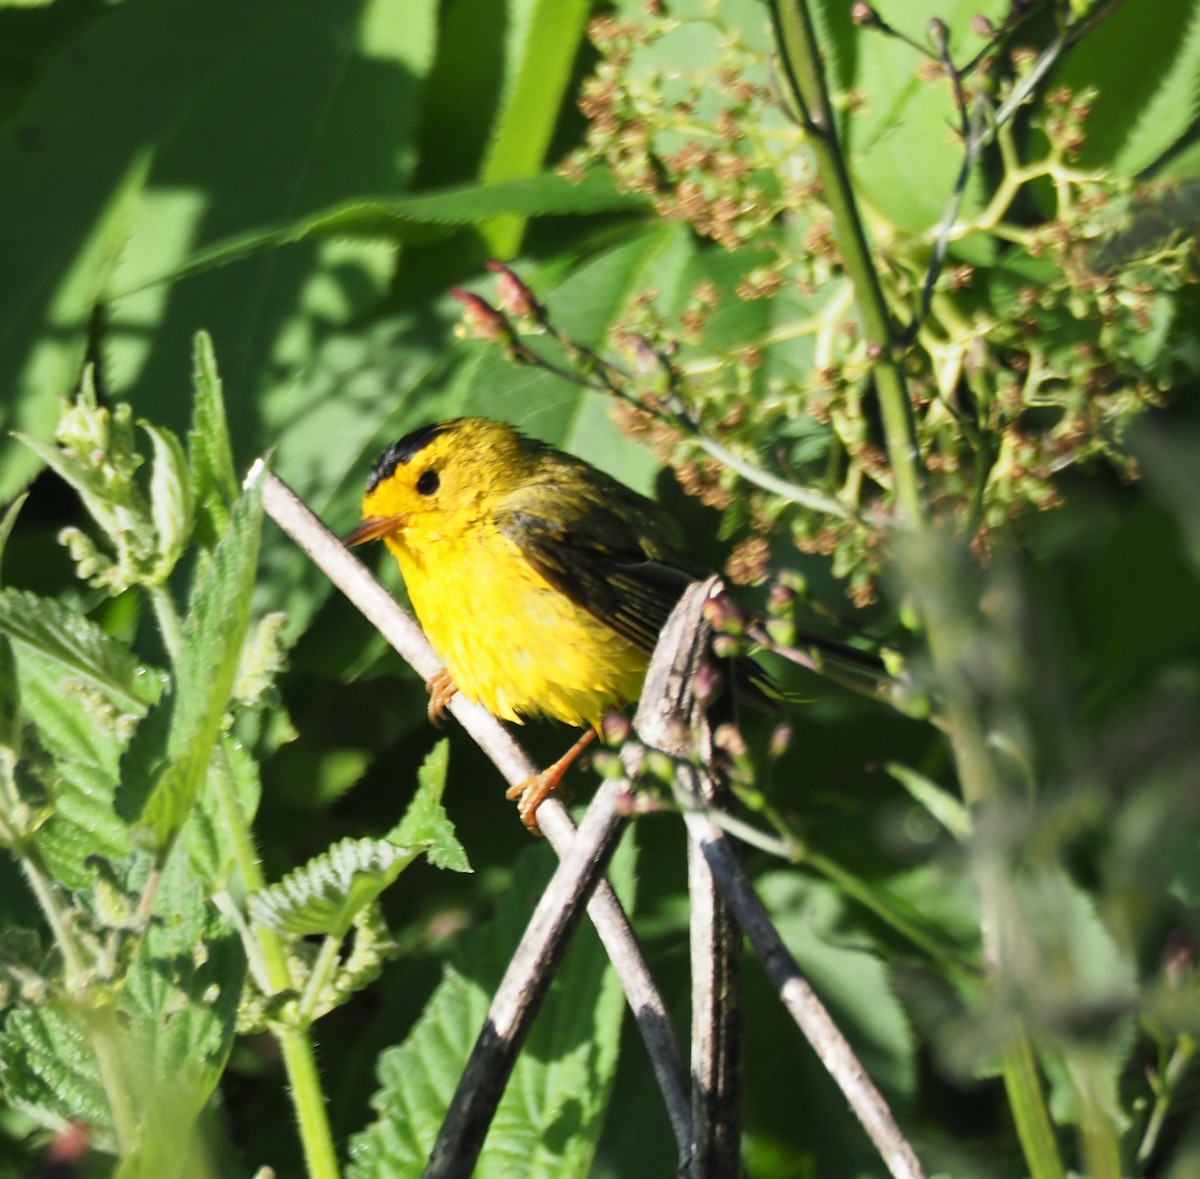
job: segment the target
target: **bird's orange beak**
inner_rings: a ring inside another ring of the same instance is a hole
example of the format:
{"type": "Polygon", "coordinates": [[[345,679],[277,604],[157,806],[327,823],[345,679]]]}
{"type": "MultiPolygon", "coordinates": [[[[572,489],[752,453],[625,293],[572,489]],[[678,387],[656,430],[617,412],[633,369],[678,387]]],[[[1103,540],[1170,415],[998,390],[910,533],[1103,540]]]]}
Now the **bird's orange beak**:
{"type": "Polygon", "coordinates": [[[343,542],[346,547],[351,547],[370,541],[382,538],[402,528],[404,524],[404,518],[400,516],[390,516],[386,517],[370,516],[366,518],[345,537],[343,542]]]}

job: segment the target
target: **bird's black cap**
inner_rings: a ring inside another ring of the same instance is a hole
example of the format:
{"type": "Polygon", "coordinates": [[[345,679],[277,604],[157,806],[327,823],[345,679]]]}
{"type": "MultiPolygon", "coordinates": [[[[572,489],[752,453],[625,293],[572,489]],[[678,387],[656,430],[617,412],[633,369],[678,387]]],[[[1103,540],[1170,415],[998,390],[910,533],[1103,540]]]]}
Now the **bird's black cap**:
{"type": "Polygon", "coordinates": [[[448,430],[450,423],[443,422],[425,426],[411,432],[387,448],[380,456],[372,468],[367,480],[366,493],[370,493],[382,482],[391,476],[398,465],[407,464],[435,438],[448,430]]]}

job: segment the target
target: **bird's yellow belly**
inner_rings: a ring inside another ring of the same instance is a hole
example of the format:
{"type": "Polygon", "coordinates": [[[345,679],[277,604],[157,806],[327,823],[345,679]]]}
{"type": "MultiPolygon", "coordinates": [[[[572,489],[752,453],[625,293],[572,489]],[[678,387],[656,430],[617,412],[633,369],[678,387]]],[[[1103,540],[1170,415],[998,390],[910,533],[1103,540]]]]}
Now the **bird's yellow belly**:
{"type": "Polygon", "coordinates": [[[645,654],[546,582],[506,537],[493,532],[472,540],[458,540],[434,546],[424,561],[398,547],[396,551],[415,611],[426,633],[463,695],[480,703],[496,716],[512,721],[543,714],[573,725],[598,725],[607,709],[637,699],[648,663],[645,654]]]}

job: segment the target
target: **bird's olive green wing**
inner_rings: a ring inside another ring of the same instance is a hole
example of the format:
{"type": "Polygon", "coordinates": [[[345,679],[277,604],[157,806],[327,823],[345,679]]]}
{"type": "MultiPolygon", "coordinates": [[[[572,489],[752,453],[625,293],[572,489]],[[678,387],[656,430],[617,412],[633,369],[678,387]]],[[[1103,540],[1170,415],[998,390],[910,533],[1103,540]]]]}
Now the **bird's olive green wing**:
{"type": "Polygon", "coordinates": [[[540,479],[509,496],[495,518],[500,531],[516,544],[529,563],[556,589],[642,650],[652,652],[669,615],[685,588],[697,573],[672,545],[671,528],[656,505],[589,467],[560,462],[540,479]]]}

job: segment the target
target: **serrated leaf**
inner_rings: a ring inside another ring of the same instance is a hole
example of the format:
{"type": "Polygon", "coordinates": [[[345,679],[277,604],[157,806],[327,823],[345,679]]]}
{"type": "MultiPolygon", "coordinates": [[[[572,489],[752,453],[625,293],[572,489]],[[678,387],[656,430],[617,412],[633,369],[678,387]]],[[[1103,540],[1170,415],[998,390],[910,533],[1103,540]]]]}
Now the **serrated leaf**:
{"type": "Polygon", "coordinates": [[[245,976],[245,956],[238,935],[197,888],[185,857],[177,857],[165,872],[153,922],[123,988],[119,1006],[128,1032],[128,1055],[135,1068],[130,1077],[142,1124],[133,1175],[152,1177],[196,1173],[184,1167],[180,1157],[196,1144],[188,1143],[197,1119],[216,1087],[232,1047],[238,1007],[245,976]]]}
{"type": "MultiPolygon", "coordinates": [[[[229,824],[215,791],[202,791],[198,804],[182,830],[183,845],[195,873],[213,891],[226,886],[235,865],[237,850],[229,824]]],[[[260,801],[261,787],[258,761],[228,734],[221,738],[219,753],[210,766],[210,773],[225,775],[241,812],[240,820],[249,826],[252,822],[260,801]]]]}
{"type": "Polygon", "coordinates": [[[195,336],[193,371],[194,396],[192,420],[188,435],[188,459],[194,480],[197,503],[213,522],[214,530],[219,533],[227,526],[229,510],[238,496],[237,481],[224,404],[223,390],[211,337],[201,330],[195,336]]]}
{"type": "Polygon", "coordinates": [[[35,1119],[40,1125],[56,1129],[76,1120],[88,1123],[98,1148],[111,1148],[111,1116],[94,1052],[88,1039],[86,1023],[81,1014],[56,1004],[48,1003],[11,1010],[0,1034],[0,1080],[7,1102],[35,1119]]]}
{"type": "Polygon", "coordinates": [[[356,201],[340,204],[286,224],[241,234],[199,252],[177,269],[151,277],[126,290],[117,291],[112,298],[123,298],[149,287],[170,282],[305,241],[332,237],[374,239],[409,243],[435,241],[464,226],[473,226],[506,214],[525,216],[596,212],[645,206],[643,198],[620,195],[606,177],[594,178],[577,185],[552,172],[537,176],[457,188],[387,201],[356,201]]]}
{"type": "Polygon", "coordinates": [[[445,788],[449,756],[449,741],[444,739],[437,743],[424,760],[418,772],[418,789],[402,820],[388,836],[389,840],[401,846],[424,850],[429,860],[435,867],[460,872],[472,872],[465,850],[457,839],[452,825],[440,801],[445,788]]]}
{"type": "Polygon", "coordinates": [[[299,936],[320,935],[344,937],[358,913],[377,898],[420,853],[416,850],[402,847],[388,840],[349,838],[338,843],[277,883],[251,895],[248,900],[249,913],[254,921],[267,927],[299,936]]]}
{"type": "Polygon", "coordinates": [[[22,590],[0,589],[0,632],[45,658],[53,660],[68,674],[81,677],[102,690],[127,710],[140,714],[158,698],[159,681],[144,668],[131,651],[88,619],[53,600],[22,590]]]}
{"type": "MultiPolygon", "coordinates": [[[[490,1129],[474,1175],[482,1179],[522,1175],[585,1176],[592,1161],[614,1075],[624,999],[595,932],[585,923],[579,930],[522,1051],[490,1129]]],[[[539,850],[523,855],[493,923],[464,937],[457,965],[451,966],[404,1044],[384,1052],[379,1061],[380,1089],[372,1100],[377,1120],[351,1141],[349,1179],[373,1179],[421,1173],[496,986],[551,870],[551,857],[539,850]]],[[[635,856],[628,839],[614,858],[610,874],[625,904],[631,903],[635,856]]]]}
{"type": "Polygon", "coordinates": [[[122,786],[117,797],[118,814],[146,830],[155,849],[166,850],[186,819],[208,772],[209,761],[224,723],[249,622],[251,598],[255,580],[262,513],[260,477],[247,487],[234,510],[230,525],[205,569],[199,570],[183,632],[174,690],[162,707],[142,722],[122,769],[122,786]]]}
{"type": "Polygon", "coordinates": [[[167,579],[185,548],[192,529],[195,502],[188,460],[178,439],[172,432],[143,422],[142,426],[151,437],[154,453],[149,493],[150,509],[157,539],[157,560],[154,575],[159,584],[167,579]]]}

